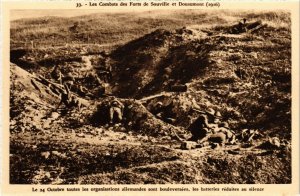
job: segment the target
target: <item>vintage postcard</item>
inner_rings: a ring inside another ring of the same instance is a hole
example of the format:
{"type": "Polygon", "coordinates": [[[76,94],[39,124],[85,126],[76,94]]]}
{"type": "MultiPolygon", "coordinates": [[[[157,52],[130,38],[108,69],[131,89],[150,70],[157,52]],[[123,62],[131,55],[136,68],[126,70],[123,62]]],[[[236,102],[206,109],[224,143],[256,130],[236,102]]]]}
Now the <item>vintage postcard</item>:
{"type": "Polygon", "coordinates": [[[2,77],[2,169],[2,195],[61,195],[65,194],[88,195],[244,195],[298,195],[299,185],[299,1],[243,1],[200,0],[182,1],[168,0],[142,1],[100,0],[62,1],[51,0],[47,1],[2,1],[1,27],[2,55],[1,63],[2,77]]]}

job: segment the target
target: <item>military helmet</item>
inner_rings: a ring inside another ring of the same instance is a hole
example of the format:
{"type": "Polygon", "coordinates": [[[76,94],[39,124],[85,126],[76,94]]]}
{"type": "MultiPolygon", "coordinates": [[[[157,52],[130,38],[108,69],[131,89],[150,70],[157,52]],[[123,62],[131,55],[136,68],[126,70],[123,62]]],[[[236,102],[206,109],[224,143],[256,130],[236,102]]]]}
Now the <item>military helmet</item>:
{"type": "Polygon", "coordinates": [[[215,114],[216,119],[217,118],[221,118],[222,116],[220,112],[218,110],[215,114]]]}
{"type": "Polygon", "coordinates": [[[209,108],[206,112],[206,113],[211,115],[214,116],[215,114],[215,110],[214,110],[211,108],[209,108]]]}
{"type": "Polygon", "coordinates": [[[159,103],[158,101],[156,105],[158,106],[159,105],[163,105],[163,103],[159,101],[159,103]]]}
{"type": "Polygon", "coordinates": [[[223,122],[219,124],[221,125],[220,126],[225,128],[229,128],[229,126],[227,122],[223,122]]]}

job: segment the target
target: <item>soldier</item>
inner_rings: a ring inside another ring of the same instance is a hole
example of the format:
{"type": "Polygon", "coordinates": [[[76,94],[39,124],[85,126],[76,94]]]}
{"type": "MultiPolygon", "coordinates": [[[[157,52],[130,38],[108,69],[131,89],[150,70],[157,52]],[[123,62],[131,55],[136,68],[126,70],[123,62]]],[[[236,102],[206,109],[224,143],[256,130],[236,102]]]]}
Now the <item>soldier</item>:
{"type": "Polygon", "coordinates": [[[237,25],[234,25],[232,29],[232,33],[237,34],[239,34],[247,31],[246,23],[247,19],[243,18],[245,19],[240,20],[237,25]]]}
{"type": "Polygon", "coordinates": [[[59,66],[57,63],[53,69],[50,74],[51,78],[57,81],[58,81],[58,83],[62,84],[62,74],[60,70],[59,71],[59,66]]]}
{"type": "Polygon", "coordinates": [[[236,142],[236,137],[234,132],[230,130],[229,126],[227,122],[222,122],[221,124],[220,122],[220,127],[216,128],[213,132],[214,133],[222,132],[223,133],[226,135],[226,142],[230,143],[231,144],[235,144],[236,142]]]}
{"type": "Polygon", "coordinates": [[[106,66],[105,67],[107,68],[105,68],[107,72],[107,81],[111,81],[112,79],[112,66],[106,62],[106,66]]]}
{"type": "Polygon", "coordinates": [[[67,76],[62,77],[62,84],[66,85],[67,86],[69,90],[71,90],[74,84],[75,78],[71,75],[73,74],[69,73],[67,74],[65,75],[67,76]]]}
{"type": "Polygon", "coordinates": [[[109,118],[110,116],[110,121],[111,125],[114,121],[117,122],[121,122],[123,118],[123,114],[124,106],[119,100],[115,99],[112,99],[114,100],[110,103],[110,107],[109,111],[110,115],[109,118]],[[117,119],[115,121],[115,115],[117,119]]]}
{"type": "Polygon", "coordinates": [[[207,145],[211,144],[214,146],[216,145],[225,146],[226,143],[234,144],[235,142],[235,136],[233,132],[229,130],[229,128],[228,123],[225,122],[220,124],[220,127],[216,128],[210,133],[208,133],[205,137],[200,140],[199,141],[202,147],[207,145]]]}
{"type": "Polygon", "coordinates": [[[71,101],[71,95],[68,87],[65,83],[64,85],[65,91],[63,91],[60,93],[60,97],[61,99],[59,104],[58,105],[57,110],[61,104],[64,103],[66,107],[67,106],[68,107],[70,105],[71,101]]]}
{"type": "Polygon", "coordinates": [[[157,102],[152,112],[156,117],[161,118],[162,118],[162,113],[163,103],[159,101],[160,102],[157,102]]]}
{"type": "Polygon", "coordinates": [[[175,118],[175,114],[172,110],[174,106],[174,104],[173,102],[165,106],[164,106],[162,102],[157,102],[157,103],[153,111],[153,114],[158,118],[168,123],[173,123],[177,120],[175,118]]]}
{"type": "Polygon", "coordinates": [[[106,83],[110,81],[112,77],[111,72],[104,70],[102,71],[100,71],[99,74],[101,79],[106,83]]]}
{"type": "Polygon", "coordinates": [[[93,72],[89,72],[85,74],[85,77],[88,83],[92,84],[97,86],[102,84],[102,82],[100,78],[98,77],[97,73],[93,72]]]}
{"type": "Polygon", "coordinates": [[[211,123],[209,123],[214,121],[214,117],[215,111],[212,109],[208,109],[208,110],[205,114],[201,114],[190,126],[188,129],[192,134],[192,136],[189,140],[193,141],[197,141],[200,139],[201,139],[208,135],[207,134],[211,132],[211,130],[217,127],[217,124],[211,123]]]}
{"type": "Polygon", "coordinates": [[[74,106],[78,107],[79,111],[81,111],[81,108],[82,104],[80,100],[73,95],[71,93],[69,88],[67,84],[64,84],[65,91],[61,92],[61,100],[59,104],[58,105],[57,109],[59,108],[62,103],[64,103],[65,106],[69,108],[74,106]]]}

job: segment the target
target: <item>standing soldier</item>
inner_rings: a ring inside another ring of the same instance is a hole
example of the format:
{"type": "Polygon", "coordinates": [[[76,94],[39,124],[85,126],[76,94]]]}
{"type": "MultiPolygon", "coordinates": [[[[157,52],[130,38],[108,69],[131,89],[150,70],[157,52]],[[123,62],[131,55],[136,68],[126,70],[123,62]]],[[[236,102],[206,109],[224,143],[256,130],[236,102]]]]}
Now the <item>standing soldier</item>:
{"type": "Polygon", "coordinates": [[[57,81],[58,81],[58,83],[62,84],[62,74],[60,70],[59,69],[59,65],[57,65],[59,64],[55,65],[54,69],[52,70],[50,74],[51,78],[52,78],[57,81]]]}
{"type": "Polygon", "coordinates": [[[64,83],[64,88],[65,88],[63,92],[62,90],[60,97],[61,95],[60,99],[61,98],[60,102],[57,107],[57,109],[59,108],[62,103],[67,107],[69,107],[71,103],[71,99],[72,100],[70,91],[67,85],[65,84],[64,83]]]}
{"type": "Polygon", "coordinates": [[[123,114],[124,106],[120,101],[115,98],[114,98],[112,102],[110,104],[110,111],[109,109],[110,117],[109,115],[110,119],[110,122],[111,124],[115,122],[121,122],[123,118],[123,114]],[[116,115],[116,119],[114,118],[116,115]]]}

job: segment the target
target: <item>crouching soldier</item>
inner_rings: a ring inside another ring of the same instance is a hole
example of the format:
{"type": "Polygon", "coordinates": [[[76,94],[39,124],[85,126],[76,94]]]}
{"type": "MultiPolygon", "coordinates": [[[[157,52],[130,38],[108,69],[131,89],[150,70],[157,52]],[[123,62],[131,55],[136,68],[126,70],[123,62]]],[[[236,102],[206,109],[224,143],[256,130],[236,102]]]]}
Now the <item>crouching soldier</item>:
{"type": "Polygon", "coordinates": [[[110,104],[110,110],[109,108],[110,118],[110,122],[111,124],[115,122],[121,122],[123,118],[123,114],[124,106],[121,102],[116,99],[114,99],[110,104]]]}
{"type": "Polygon", "coordinates": [[[70,105],[71,101],[72,97],[71,99],[71,94],[69,89],[68,86],[69,85],[64,84],[64,92],[63,90],[60,94],[60,103],[59,103],[57,108],[59,108],[59,107],[62,103],[65,104],[66,108],[67,107],[70,105]]]}
{"type": "Polygon", "coordinates": [[[62,103],[69,109],[72,107],[78,107],[78,108],[81,113],[81,108],[82,104],[80,100],[73,95],[71,93],[69,89],[67,84],[64,84],[65,91],[61,92],[61,97],[60,97],[61,99],[59,105],[58,103],[57,109],[59,109],[59,107],[60,107],[62,103]]]}
{"type": "Polygon", "coordinates": [[[222,124],[221,122],[219,126],[221,126],[217,128],[212,132],[215,133],[221,132],[224,133],[226,136],[226,142],[230,144],[235,144],[236,142],[236,137],[234,132],[230,130],[229,126],[227,122],[222,122],[222,124]]]}
{"type": "Polygon", "coordinates": [[[205,114],[201,114],[190,126],[188,129],[191,132],[192,136],[189,140],[192,141],[196,141],[200,140],[205,137],[210,133],[216,128],[219,126],[213,122],[216,120],[214,116],[215,112],[213,109],[209,109],[205,114]]]}
{"type": "Polygon", "coordinates": [[[50,74],[51,78],[55,80],[59,83],[62,84],[62,74],[60,70],[59,71],[59,66],[57,63],[53,69],[50,74]]]}
{"type": "Polygon", "coordinates": [[[210,133],[200,140],[199,139],[199,143],[201,147],[209,145],[212,145],[213,147],[218,146],[218,145],[223,147],[227,143],[234,144],[236,140],[235,135],[232,131],[230,131],[227,123],[225,122],[220,124],[220,127],[216,128],[210,133]]]}
{"type": "Polygon", "coordinates": [[[158,118],[168,123],[173,123],[177,120],[173,117],[175,117],[173,112],[172,111],[173,106],[171,102],[169,105],[165,106],[164,106],[162,102],[158,102],[156,105],[156,106],[153,111],[153,114],[158,118]]]}

